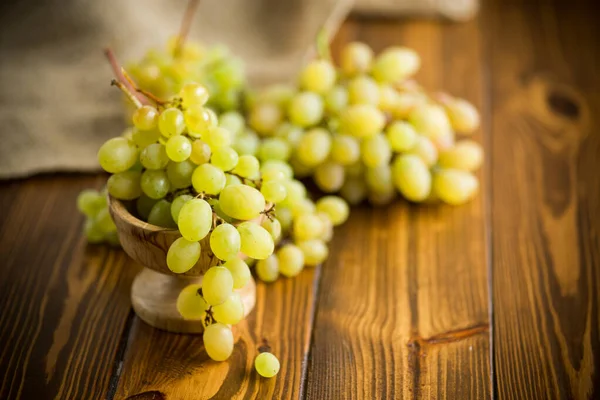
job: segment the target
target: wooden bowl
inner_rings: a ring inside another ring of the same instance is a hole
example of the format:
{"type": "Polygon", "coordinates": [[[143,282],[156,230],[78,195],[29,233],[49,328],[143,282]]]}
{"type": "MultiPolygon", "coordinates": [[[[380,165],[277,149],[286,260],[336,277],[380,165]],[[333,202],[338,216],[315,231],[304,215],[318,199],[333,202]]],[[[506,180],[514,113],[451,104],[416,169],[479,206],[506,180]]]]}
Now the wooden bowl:
{"type": "MultiPolygon", "coordinates": [[[[210,267],[217,265],[219,260],[211,253],[208,236],[201,241],[201,254],[199,260],[191,270],[181,274],[174,273],[167,267],[166,256],[170,245],[181,236],[178,230],[164,228],[147,223],[133,216],[121,201],[109,196],[109,210],[116,226],[121,244],[125,252],[135,261],[145,267],[135,278],[132,286],[131,299],[134,310],[139,317],[151,326],[171,332],[184,333],[201,333],[204,329],[201,321],[192,321],[183,319],[177,310],[176,305],[177,299],[181,290],[190,284],[201,283],[203,275],[210,267]]],[[[237,290],[241,297],[244,304],[245,316],[249,314],[254,307],[256,298],[255,281],[251,278],[250,282],[244,287],[237,290]]]]}

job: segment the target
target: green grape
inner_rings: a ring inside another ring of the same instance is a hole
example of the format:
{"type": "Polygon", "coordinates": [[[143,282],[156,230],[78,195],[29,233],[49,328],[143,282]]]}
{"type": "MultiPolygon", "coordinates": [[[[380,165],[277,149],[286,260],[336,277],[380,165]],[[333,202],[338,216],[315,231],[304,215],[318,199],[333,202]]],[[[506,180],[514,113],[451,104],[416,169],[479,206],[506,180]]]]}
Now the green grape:
{"type": "Polygon", "coordinates": [[[412,111],[416,108],[428,103],[429,101],[428,97],[424,93],[410,92],[398,92],[394,104],[393,108],[391,111],[392,117],[397,120],[407,119],[412,111]]]}
{"type": "Polygon", "coordinates": [[[269,219],[270,218],[266,218],[261,222],[261,226],[268,231],[271,236],[272,237],[274,242],[278,242],[278,241],[281,237],[282,229],[281,224],[277,218],[269,219]]]}
{"type": "Polygon", "coordinates": [[[251,106],[258,103],[272,103],[276,104],[281,107],[283,107],[287,105],[296,92],[296,88],[288,84],[274,84],[267,87],[263,90],[258,93],[253,94],[257,97],[254,99],[248,99],[251,100],[249,105],[251,106]]]}
{"type": "Polygon", "coordinates": [[[410,154],[398,156],[394,161],[392,168],[392,173],[394,184],[404,197],[411,201],[418,202],[425,200],[429,196],[431,189],[431,175],[426,165],[420,157],[410,154]]]}
{"type": "Polygon", "coordinates": [[[208,269],[203,277],[202,284],[202,289],[204,298],[210,306],[215,306],[224,303],[231,295],[233,291],[233,277],[227,268],[220,266],[216,266],[208,269]]]}
{"type": "Polygon", "coordinates": [[[304,133],[303,129],[292,124],[288,122],[284,122],[277,127],[274,133],[274,136],[278,137],[285,140],[291,148],[295,148],[299,142],[304,133]]]}
{"type": "Polygon", "coordinates": [[[411,125],[403,121],[395,121],[386,129],[386,136],[393,151],[398,152],[405,152],[414,147],[417,141],[417,133],[411,125]]]}
{"type": "Polygon", "coordinates": [[[328,256],[328,249],[326,244],[321,240],[317,239],[313,239],[297,243],[297,245],[300,249],[304,255],[304,259],[305,265],[312,266],[316,266],[321,263],[325,261],[328,256]]]}
{"type": "Polygon", "coordinates": [[[291,210],[289,208],[278,206],[275,213],[278,221],[279,221],[283,232],[287,232],[290,230],[292,223],[293,219],[293,215],[291,210]]]}
{"type": "Polygon", "coordinates": [[[142,195],[136,200],[136,210],[138,214],[143,220],[147,221],[151,211],[153,207],[157,202],[159,200],[148,197],[144,194],[140,194],[142,195]]]}
{"type": "Polygon", "coordinates": [[[304,254],[301,249],[297,246],[293,244],[286,244],[279,249],[277,253],[277,257],[279,261],[279,270],[281,274],[287,277],[293,277],[298,275],[302,270],[304,266],[304,254]]]}
{"type": "Polygon", "coordinates": [[[116,227],[109,212],[108,208],[104,208],[98,212],[94,218],[94,223],[97,229],[106,234],[110,232],[116,231],[116,227]]]}
{"type": "Polygon", "coordinates": [[[260,166],[259,162],[255,156],[249,155],[243,155],[238,158],[238,162],[236,166],[232,172],[240,176],[245,178],[256,179],[259,175],[259,170],[260,166]]]}
{"type": "Polygon", "coordinates": [[[179,313],[185,320],[190,320],[203,321],[206,316],[206,311],[209,306],[203,298],[201,294],[201,284],[190,284],[183,289],[179,294],[177,299],[176,306],[179,313]]]}
{"type": "MultiPolygon", "coordinates": [[[[121,137],[122,137],[130,141],[133,141],[133,134],[135,131],[139,131],[140,130],[133,128],[135,127],[128,127],[122,132],[121,137]]],[[[137,143],[136,144],[137,146],[137,143]]]]}
{"type": "Polygon", "coordinates": [[[240,322],[244,317],[244,305],[241,298],[239,294],[234,292],[225,302],[219,305],[214,306],[212,310],[213,316],[217,322],[225,324],[234,325],[240,322]]]}
{"type": "Polygon", "coordinates": [[[86,189],[79,194],[77,198],[77,207],[80,212],[89,217],[94,217],[101,209],[105,207],[106,202],[102,195],[98,192],[94,190],[90,189],[86,189]]]}
{"type": "Polygon", "coordinates": [[[322,99],[318,94],[310,92],[301,92],[293,97],[288,107],[288,113],[291,123],[300,127],[307,127],[316,125],[321,121],[324,109],[324,104],[322,99]]]}
{"type": "Polygon", "coordinates": [[[288,142],[287,142],[281,138],[274,137],[272,138],[267,138],[261,141],[257,151],[257,156],[261,161],[274,160],[278,160],[285,161],[289,159],[291,152],[291,148],[288,142]]]}
{"type": "Polygon", "coordinates": [[[360,138],[370,137],[378,133],[383,129],[385,122],[385,118],[382,112],[372,105],[368,104],[358,104],[349,107],[345,110],[343,112],[340,119],[340,129],[342,133],[351,135],[360,138]]]}
{"type": "Polygon", "coordinates": [[[440,153],[439,160],[439,165],[444,168],[458,169],[471,172],[479,169],[483,161],[483,150],[479,144],[470,140],[463,140],[455,144],[455,146],[440,153]]]}
{"type": "Polygon", "coordinates": [[[261,167],[261,177],[263,182],[276,181],[281,181],[286,179],[286,175],[281,171],[277,169],[273,168],[269,169],[262,169],[261,167]]]}
{"type": "Polygon", "coordinates": [[[325,161],[330,152],[332,140],[328,131],[322,128],[315,128],[306,132],[298,144],[296,156],[301,163],[309,167],[314,167],[325,161]]]}
{"type": "Polygon", "coordinates": [[[273,253],[274,247],[274,243],[273,239],[268,231],[254,222],[248,221],[240,224],[237,228],[241,238],[241,251],[249,257],[258,260],[265,259],[273,253]]]}
{"type": "Polygon", "coordinates": [[[203,336],[203,340],[206,351],[210,358],[216,361],[223,361],[229,358],[233,351],[234,343],[233,333],[232,333],[231,328],[226,325],[219,323],[215,323],[206,327],[203,336]]]}
{"type": "Polygon", "coordinates": [[[215,166],[210,164],[202,164],[195,169],[192,176],[192,184],[195,190],[199,193],[204,193],[214,195],[219,194],[226,184],[226,177],[223,171],[215,166]]]}
{"type": "Polygon", "coordinates": [[[287,180],[283,182],[285,186],[287,194],[283,202],[288,205],[292,205],[297,203],[306,198],[306,194],[307,195],[305,186],[299,181],[295,180],[287,180]]]}
{"type": "Polygon", "coordinates": [[[420,157],[425,163],[429,167],[435,165],[438,159],[438,153],[437,149],[431,140],[426,137],[422,136],[418,136],[415,145],[406,153],[416,155],[420,157]]]}
{"type": "Polygon", "coordinates": [[[383,164],[387,164],[391,161],[392,151],[390,145],[384,134],[378,133],[370,137],[364,139],[361,144],[361,157],[363,162],[367,167],[371,167],[373,168],[383,164]]]}
{"type": "Polygon", "coordinates": [[[331,220],[327,214],[318,211],[317,215],[321,220],[323,228],[320,235],[317,238],[325,242],[329,242],[333,237],[333,234],[334,226],[331,220]]]}
{"type": "Polygon", "coordinates": [[[278,160],[270,160],[262,163],[260,171],[263,179],[268,180],[273,180],[269,177],[271,174],[279,176],[279,172],[283,174],[285,179],[293,179],[293,171],[290,165],[282,161],[278,160]]]}
{"type": "Polygon", "coordinates": [[[293,230],[294,237],[295,241],[303,241],[318,238],[322,233],[324,227],[322,222],[320,218],[315,214],[303,214],[294,219],[293,230]]]}
{"type": "Polygon", "coordinates": [[[280,123],[282,119],[282,112],[278,105],[271,103],[259,103],[252,108],[249,115],[248,120],[250,127],[260,134],[265,135],[270,135],[280,123]]]}
{"type": "Polygon", "coordinates": [[[187,126],[189,135],[196,138],[201,137],[209,128],[217,126],[217,117],[210,109],[196,105],[186,109],[184,116],[185,123],[187,126]]]}
{"type": "Polygon", "coordinates": [[[183,237],[190,241],[200,241],[208,234],[212,226],[212,220],[213,214],[211,206],[204,200],[195,198],[188,201],[181,207],[177,222],[179,230],[183,237]]]}
{"type": "Polygon", "coordinates": [[[181,162],[187,160],[191,154],[192,150],[192,145],[190,141],[187,137],[180,135],[174,136],[168,139],[166,143],[165,148],[167,154],[170,160],[177,162],[181,162]]]}
{"type": "Polygon", "coordinates": [[[132,200],[138,198],[141,194],[141,189],[140,185],[141,177],[141,173],[136,171],[125,171],[110,176],[107,183],[107,189],[111,196],[121,200],[132,200]]]}
{"type": "Polygon", "coordinates": [[[358,76],[350,81],[348,84],[348,98],[350,104],[367,104],[378,105],[380,100],[380,89],[376,81],[367,76],[358,76]]]}
{"type": "Polygon", "coordinates": [[[139,130],[144,131],[152,130],[156,127],[159,114],[157,109],[151,106],[145,105],[140,108],[136,109],[132,117],[133,123],[135,127],[139,130]]]}
{"type": "Polygon", "coordinates": [[[237,165],[239,157],[237,153],[230,147],[220,147],[213,150],[212,156],[210,162],[217,167],[225,171],[229,171],[233,169],[237,165]]]}
{"type": "Polygon", "coordinates": [[[277,257],[274,253],[265,259],[258,260],[255,267],[256,273],[259,279],[265,282],[272,282],[276,281],[279,275],[279,262],[277,257]]]}
{"type": "Polygon", "coordinates": [[[183,113],[179,109],[175,108],[166,108],[160,115],[158,120],[158,124],[160,132],[163,136],[168,137],[179,135],[185,130],[186,124],[183,113]]]}
{"type": "Polygon", "coordinates": [[[142,131],[138,129],[134,129],[131,136],[131,139],[135,144],[138,148],[142,149],[148,146],[157,142],[160,137],[160,133],[158,129],[154,129],[146,131],[142,131]]]}
{"type": "Polygon", "coordinates": [[[478,190],[479,184],[475,176],[469,172],[453,169],[443,169],[438,171],[434,174],[432,186],[434,192],[439,199],[450,205],[460,205],[465,203],[474,197],[478,190]]]}
{"type": "Polygon", "coordinates": [[[182,162],[170,162],[168,165],[166,170],[168,179],[169,179],[171,188],[176,189],[180,189],[189,187],[192,183],[192,177],[196,167],[191,161],[187,160],[182,162]]]}
{"type": "Polygon", "coordinates": [[[214,213],[223,220],[228,223],[232,223],[237,222],[232,218],[224,213],[221,208],[218,199],[214,198],[208,198],[209,203],[213,208],[214,213]]]}
{"type": "Polygon", "coordinates": [[[392,169],[389,164],[383,164],[373,168],[366,168],[364,176],[365,180],[370,191],[377,192],[387,192],[393,186],[392,169]]]}
{"type": "Polygon", "coordinates": [[[478,111],[472,104],[465,100],[461,99],[452,99],[444,104],[444,105],[452,127],[456,131],[465,134],[470,134],[478,128],[480,124],[480,117],[478,111]]]}
{"type": "Polygon", "coordinates": [[[317,211],[326,214],[330,219],[333,225],[337,226],[344,223],[347,219],[349,215],[349,209],[348,205],[344,200],[339,197],[335,196],[324,196],[316,202],[316,207],[317,211]]]}
{"type": "Polygon", "coordinates": [[[148,223],[161,227],[166,228],[173,229],[177,227],[173,219],[170,211],[171,209],[171,203],[166,200],[162,199],[156,202],[152,207],[148,215],[148,223]]]}
{"type": "Polygon", "coordinates": [[[235,111],[229,111],[224,113],[219,116],[219,126],[226,129],[235,137],[243,132],[245,125],[245,121],[243,116],[239,112],[235,111]]]}
{"type": "Polygon", "coordinates": [[[387,113],[392,113],[396,107],[399,101],[399,92],[391,85],[384,84],[379,87],[379,100],[378,105],[379,109],[387,113]]]}
{"type": "Polygon", "coordinates": [[[190,156],[190,160],[197,165],[200,165],[209,162],[211,155],[211,149],[209,145],[204,142],[200,140],[196,140],[192,142],[192,150],[190,156]]]}
{"type": "Polygon", "coordinates": [[[427,137],[433,140],[437,138],[444,137],[452,134],[450,122],[444,110],[441,106],[432,104],[423,104],[413,109],[409,115],[409,121],[418,133],[427,137]]]}
{"type": "Polygon", "coordinates": [[[231,133],[226,129],[222,127],[211,127],[202,135],[202,139],[213,149],[220,147],[227,147],[231,145],[232,140],[231,133]]]}
{"type": "Polygon", "coordinates": [[[324,102],[326,111],[331,114],[336,115],[340,113],[343,109],[347,107],[349,100],[348,90],[344,87],[340,85],[334,87],[325,95],[324,102]]]}
{"type": "Polygon", "coordinates": [[[349,203],[353,205],[359,204],[366,198],[367,194],[367,188],[366,184],[363,179],[354,177],[349,177],[344,183],[344,184],[340,190],[340,195],[349,203]]]}
{"type": "Polygon", "coordinates": [[[98,152],[98,160],[102,168],[109,173],[116,173],[123,172],[134,166],[138,158],[138,151],[135,144],[122,137],[117,137],[110,139],[101,146],[98,152]]]}
{"type": "Polygon", "coordinates": [[[232,276],[233,280],[233,285],[234,289],[241,289],[247,285],[251,278],[251,273],[249,268],[247,264],[242,260],[238,258],[233,258],[224,263],[223,266],[229,270],[232,276]]]}
{"type": "Polygon", "coordinates": [[[147,170],[142,173],[141,179],[141,188],[144,193],[149,197],[155,199],[161,199],[168,193],[170,189],[170,184],[166,172],[163,170],[147,170]]]}
{"type": "Polygon", "coordinates": [[[188,194],[184,194],[178,196],[174,198],[173,203],[172,201],[170,210],[173,221],[178,221],[180,211],[184,204],[188,201],[194,198],[193,197],[193,196],[188,194]]]}
{"type": "Polygon", "coordinates": [[[226,173],[226,181],[225,186],[229,186],[233,185],[242,184],[242,180],[237,176],[236,175],[232,175],[228,173],[227,175],[226,173]]]}
{"type": "Polygon", "coordinates": [[[265,208],[265,200],[262,194],[255,188],[245,185],[232,185],[224,188],[221,192],[219,198],[219,203],[223,212],[233,218],[240,220],[250,220],[258,217],[265,208]]]}
{"type": "Polygon", "coordinates": [[[360,159],[360,144],[357,138],[347,135],[338,134],[333,136],[330,155],[332,161],[342,165],[349,165],[354,163],[360,159]]]}
{"type": "Polygon", "coordinates": [[[303,198],[291,205],[291,209],[294,220],[295,219],[302,215],[307,214],[312,214],[316,212],[316,206],[311,200],[307,198],[303,198]]]}
{"type": "Polygon", "coordinates": [[[255,155],[257,152],[260,144],[260,140],[258,136],[254,132],[247,130],[239,135],[233,143],[232,147],[238,154],[243,155],[247,154],[250,155],[255,155]]]}
{"type": "Polygon", "coordinates": [[[343,184],[345,179],[345,171],[342,165],[332,162],[327,161],[316,168],[314,175],[314,181],[321,190],[328,193],[339,191],[343,184]]]}
{"type": "Polygon", "coordinates": [[[210,247],[215,256],[221,260],[227,261],[236,257],[240,251],[240,235],[234,226],[227,223],[223,223],[214,228],[210,236],[210,247]]]}
{"type": "Polygon", "coordinates": [[[140,161],[144,168],[151,170],[158,170],[166,168],[169,161],[165,147],[161,144],[157,143],[149,145],[143,149],[140,155],[140,161]]]}
{"type": "Polygon", "coordinates": [[[275,180],[263,182],[261,187],[261,191],[266,201],[275,204],[279,203],[285,199],[287,194],[286,186],[280,181],[275,180]]]}
{"type": "Polygon", "coordinates": [[[420,56],[413,50],[402,47],[390,47],[382,52],[375,60],[373,64],[372,71],[373,76],[379,81],[392,83],[399,82],[408,78],[415,74],[418,70],[420,66],[420,56]]]}
{"type": "Polygon", "coordinates": [[[203,86],[197,83],[190,82],[183,85],[182,89],[180,90],[179,95],[182,100],[182,105],[186,108],[197,105],[202,106],[207,102],[209,98],[209,94],[207,89],[203,86]]]}
{"type": "Polygon", "coordinates": [[[93,219],[87,219],[84,226],[84,233],[88,242],[93,244],[97,244],[103,242],[105,237],[105,233],[101,230],[99,228],[93,219]]]}
{"type": "Polygon", "coordinates": [[[340,64],[342,70],[345,75],[350,76],[362,73],[366,73],[370,70],[373,58],[373,50],[367,45],[360,42],[353,42],[346,45],[342,50],[340,64]]]}
{"type": "Polygon", "coordinates": [[[320,59],[312,61],[306,65],[300,74],[300,85],[302,89],[320,94],[324,94],[332,88],[336,80],[336,71],[334,66],[328,61],[320,59]]]}

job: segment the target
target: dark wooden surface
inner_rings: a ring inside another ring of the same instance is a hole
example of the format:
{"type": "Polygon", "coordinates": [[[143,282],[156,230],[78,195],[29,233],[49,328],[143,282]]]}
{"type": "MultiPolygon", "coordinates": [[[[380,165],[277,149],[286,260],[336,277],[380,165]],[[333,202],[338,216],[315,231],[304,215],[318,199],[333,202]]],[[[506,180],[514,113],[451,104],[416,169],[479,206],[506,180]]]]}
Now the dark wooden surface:
{"type": "Polygon", "coordinates": [[[476,135],[486,149],[486,164],[480,175],[483,190],[473,202],[462,207],[413,206],[401,201],[384,209],[355,208],[349,221],[336,231],[329,260],[321,267],[271,285],[259,284],[256,309],[239,328],[240,340],[230,361],[218,364],[208,360],[198,337],[168,334],[148,327],[130,312],[129,287],[139,268],[119,250],[86,245],[80,234],[83,220],[75,211],[74,202],[80,188],[101,186],[104,176],[46,176],[0,183],[0,399],[216,399],[245,398],[372,399],[427,398],[590,399],[599,397],[600,365],[600,122],[597,117],[600,106],[600,30],[592,1],[487,1],[476,20],[460,25],[435,21],[352,19],[345,24],[334,42],[334,54],[347,40],[362,39],[377,49],[400,42],[417,49],[424,60],[418,79],[430,90],[444,89],[473,101],[482,109],[483,127],[476,135]],[[258,349],[269,346],[280,358],[283,368],[276,379],[260,379],[251,366],[258,349]]]}

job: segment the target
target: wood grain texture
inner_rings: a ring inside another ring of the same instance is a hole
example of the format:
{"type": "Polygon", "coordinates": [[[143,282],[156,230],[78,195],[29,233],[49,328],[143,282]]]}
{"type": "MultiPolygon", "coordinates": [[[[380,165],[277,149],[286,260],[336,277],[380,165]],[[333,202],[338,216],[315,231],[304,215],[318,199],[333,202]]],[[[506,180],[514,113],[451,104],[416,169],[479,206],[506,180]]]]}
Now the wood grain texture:
{"type": "Polygon", "coordinates": [[[493,281],[495,366],[497,397],[504,399],[590,399],[600,397],[600,332],[599,328],[600,252],[600,121],[597,116],[600,105],[600,80],[597,75],[600,62],[598,15],[592,2],[523,1],[496,2],[486,10],[490,36],[488,44],[491,56],[492,158],[492,179],[494,186],[492,203],[493,235],[493,281]]]}
{"type": "Polygon", "coordinates": [[[0,202],[2,209],[0,220],[0,275],[0,344],[0,399],[88,399],[103,398],[108,389],[115,354],[130,311],[129,290],[133,277],[138,269],[122,251],[100,246],[87,246],[81,234],[83,218],[76,212],[75,199],[80,189],[99,185],[99,178],[62,177],[41,177],[19,182],[1,183],[0,202]]]}
{"type": "MultiPolygon", "coordinates": [[[[484,180],[482,193],[472,202],[461,207],[410,205],[402,201],[381,209],[354,209],[349,220],[335,237],[330,258],[324,266],[320,292],[308,369],[306,397],[310,399],[417,398],[481,399],[491,397],[487,246],[484,208],[487,184],[484,180]]],[[[429,90],[445,89],[458,96],[465,97],[480,105],[482,93],[481,55],[478,22],[461,25],[442,25],[431,22],[383,22],[362,21],[346,23],[338,38],[336,47],[350,40],[364,40],[377,50],[398,43],[417,49],[422,58],[422,69],[417,79],[429,90]]]]}

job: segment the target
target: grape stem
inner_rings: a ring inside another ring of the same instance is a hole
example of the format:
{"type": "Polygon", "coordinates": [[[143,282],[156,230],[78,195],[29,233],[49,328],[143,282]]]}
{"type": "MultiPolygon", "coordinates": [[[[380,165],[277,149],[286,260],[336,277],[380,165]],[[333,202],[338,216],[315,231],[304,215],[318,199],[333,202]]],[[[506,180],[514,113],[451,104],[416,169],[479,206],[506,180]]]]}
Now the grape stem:
{"type": "Polygon", "coordinates": [[[177,37],[177,41],[174,50],[174,54],[173,54],[175,58],[179,57],[182,51],[183,45],[184,45],[190,30],[193,20],[195,14],[199,4],[199,0],[189,0],[186,10],[183,17],[179,33],[177,37]]]}
{"type": "MultiPolygon", "coordinates": [[[[135,92],[135,88],[129,85],[129,82],[125,78],[122,72],[122,68],[120,67],[117,59],[113,51],[109,46],[104,49],[104,53],[107,58],[112,69],[115,77],[117,81],[121,82],[137,100],[139,102],[143,104],[147,104],[144,98],[139,96],[134,95],[133,92],[135,92]]],[[[131,99],[130,95],[127,96],[131,99]]]]}
{"type": "Polygon", "coordinates": [[[228,174],[232,176],[234,176],[240,179],[243,183],[249,182],[253,183],[256,187],[259,191],[262,185],[262,179],[252,179],[244,177],[236,173],[230,172],[225,172],[228,174]]]}
{"type": "Polygon", "coordinates": [[[133,80],[129,75],[124,68],[121,68],[121,71],[122,75],[129,84],[136,92],[141,94],[144,96],[148,99],[154,101],[157,105],[163,106],[169,102],[160,99],[153,94],[145,90],[138,87],[137,86],[133,80]]]}
{"type": "Polygon", "coordinates": [[[112,79],[111,84],[113,86],[117,86],[138,109],[142,107],[143,106],[139,99],[121,82],[115,79],[112,79]]]}
{"type": "Polygon", "coordinates": [[[323,60],[331,62],[332,58],[329,46],[329,36],[325,28],[322,28],[317,35],[316,42],[316,48],[318,56],[323,60]]]}

